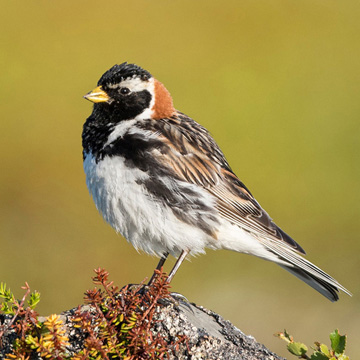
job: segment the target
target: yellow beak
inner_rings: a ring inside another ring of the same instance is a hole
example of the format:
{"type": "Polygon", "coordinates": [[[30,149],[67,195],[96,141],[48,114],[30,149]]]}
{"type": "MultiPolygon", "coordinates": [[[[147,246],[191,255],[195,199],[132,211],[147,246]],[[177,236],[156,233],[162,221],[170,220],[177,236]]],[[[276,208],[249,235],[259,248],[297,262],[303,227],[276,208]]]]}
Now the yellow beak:
{"type": "Polygon", "coordinates": [[[85,95],[84,94],[84,98],[92,102],[97,103],[103,102],[107,102],[110,98],[107,93],[103,90],[101,86],[98,86],[97,88],[85,95]]]}

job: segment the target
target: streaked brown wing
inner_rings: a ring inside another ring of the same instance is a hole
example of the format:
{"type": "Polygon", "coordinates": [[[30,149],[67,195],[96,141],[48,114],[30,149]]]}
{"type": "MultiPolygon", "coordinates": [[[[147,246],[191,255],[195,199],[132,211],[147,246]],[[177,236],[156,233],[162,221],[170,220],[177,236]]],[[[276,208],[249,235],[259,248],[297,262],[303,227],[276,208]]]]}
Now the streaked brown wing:
{"type": "MultiPolygon", "coordinates": [[[[228,175],[222,178],[222,183],[216,186],[210,188],[207,190],[217,197],[217,204],[219,212],[224,218],[250,232],[257,234],[263,238],[284,242],[292,248],[300,253],[306,254],[305,253],[301,246],[275,224],[265,210],[264,211],[254,198],[236,177],[232,172],[230,179],[228,175]]],[[[224,174],[224,170],[220,171],[224,174]]]]}
{"type": "MultiPolygon", "coordinates": [[[[217,208],[222,217],[248,231],[286,245],[299,252],[305,254],[304,250],[289,236],[278,227],[261,207],[245,186],[232,171],[220,149],[206,129],[181,113],[178,117],[165,120],[164,125],[158,133],[160,139],[167,144],[166,149],[162,151],[161,156],[157,155],[162,166],[167,168],[179,179],[201,186],[217,198],[217,208]]],[[[158,126],[162,124],[158,120],[158,126]]]]}

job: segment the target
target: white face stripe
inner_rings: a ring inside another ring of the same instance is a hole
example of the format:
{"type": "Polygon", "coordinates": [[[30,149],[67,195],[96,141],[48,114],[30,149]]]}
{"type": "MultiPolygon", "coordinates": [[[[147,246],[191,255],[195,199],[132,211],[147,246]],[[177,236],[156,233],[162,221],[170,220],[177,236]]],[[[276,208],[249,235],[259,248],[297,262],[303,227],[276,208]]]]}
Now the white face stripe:
{"type": "Polygon", "coordinates": [[[124,80],[119,83],[113,84],[107,84],[107,85],[110,89],[127,88],[131,91],[134,92],[139,92],[145,90],[147,90],[153,94],[154,88],[154,78],[150,78],[148,81],[142,80],[138,77],[134,77],[132,78],[128,78],[124,80]]]}
{"type": "Polygon", "coordinates": [[[125,133],[129,131],[132,127],[136,121],[135,119],[133,120],[129,120],[120,122],[119,124],[115,126],[113,131],[112,132],[109,136],[107,141],[104,145],[104,148],[110,144],[118,138],[119,138],[123,137],[125,133]]]}
{"type": "MultiPolygon", "coordinates": [[[[133,134],[140,134],[149,139],[157,138],[159,134],[146,130],[144,130],[133,125],[138,121],[138,119],[134,119],[132,120],[126,120],[121,122],[117,125],[115,126],[113,130],[110,134],[107,141],[104,145],[104,148],[110,144],[114,141],[119,138],[122,138],[126,133],[133,134]]],[[[143,113],[139,115],[139,116],[143,114],[143,113]]]]}

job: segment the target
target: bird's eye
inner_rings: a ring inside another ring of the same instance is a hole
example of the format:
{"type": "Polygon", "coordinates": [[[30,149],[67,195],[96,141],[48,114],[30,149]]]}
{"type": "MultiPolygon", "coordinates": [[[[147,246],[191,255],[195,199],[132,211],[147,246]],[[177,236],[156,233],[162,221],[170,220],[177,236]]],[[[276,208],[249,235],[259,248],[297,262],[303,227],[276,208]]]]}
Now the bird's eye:
{"type": "Polygon", "coordinates": [[[125,88],[121,88],[120,91],[121,94],[125,95],[130,93],[130,90],[128,88],[124,87],[125,88]]]}

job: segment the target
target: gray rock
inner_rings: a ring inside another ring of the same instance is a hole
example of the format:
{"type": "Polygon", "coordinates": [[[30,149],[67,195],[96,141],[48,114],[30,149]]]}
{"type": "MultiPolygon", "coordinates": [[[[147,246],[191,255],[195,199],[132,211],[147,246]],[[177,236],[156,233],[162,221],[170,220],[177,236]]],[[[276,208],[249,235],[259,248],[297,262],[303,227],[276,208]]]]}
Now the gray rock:
{"type": "Polygon", "coordinates": [[[188,337],[188,344],[181,344],[179,351],[174,354],[170,354],[170,359],[180,359],[195,360],[199,359],[228,360],[278,360],[283,359],[269,350],[263,345],[259,343],[251,336],[247,336],[228,321],[224,320],[221,316],[203,307],[188,302],[182,298],[176,296],[173,301],[169,301],[167,305],[159,309],[158,317],[161,321],[159,327],[156,331],[161,333],[165,337],[169,338],[184,334],[188,337]]]}

